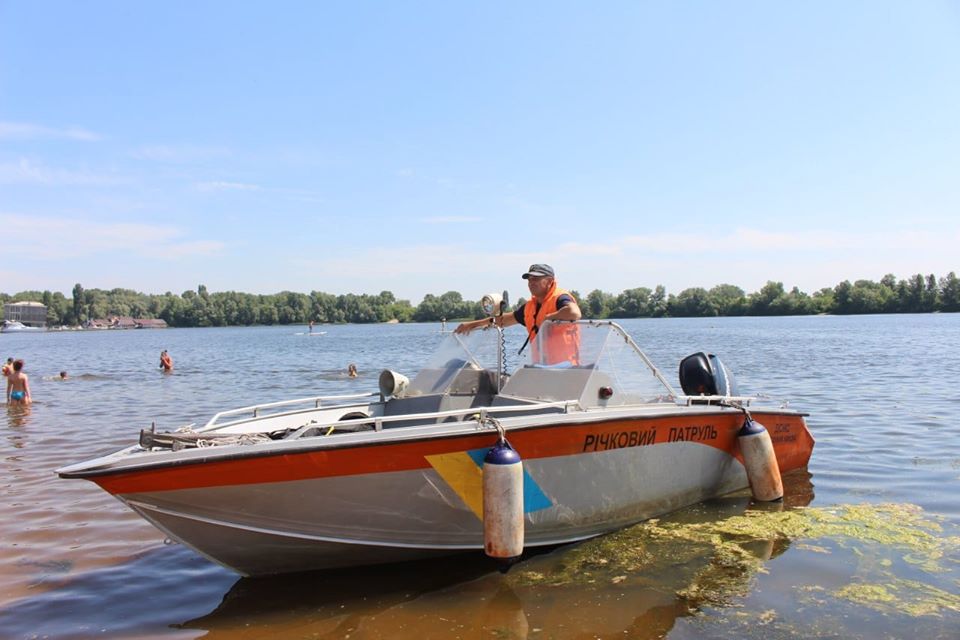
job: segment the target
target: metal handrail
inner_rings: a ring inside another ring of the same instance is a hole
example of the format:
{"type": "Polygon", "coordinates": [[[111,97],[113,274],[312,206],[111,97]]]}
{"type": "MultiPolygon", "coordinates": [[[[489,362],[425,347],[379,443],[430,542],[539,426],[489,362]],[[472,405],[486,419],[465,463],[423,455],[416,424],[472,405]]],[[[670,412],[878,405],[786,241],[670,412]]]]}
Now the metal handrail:
{"type": "Polygon", "coordinates": [[[549,322],[554,322],[558,324],[566,323],[600,327],[603,326],[609,326],[618,332],[630,347],[631,347],[657,379],[667,390],[672,397],[679,397],[679,396],[668,380],[663,375],[659,369],[649,358],[621,325],[615,322],[607,320],[600,320],[556,321],[552,320],[549,322]]]}
{"type": "Polygon", "coordinates": [[[289,435],[284,439],[293,440],[298,438],[311,429],[319,429],[332,426],[347,426],[367,424],[373,423],[376,431],[382,431],[384,423],[424,420],[435,421],[442,418],[462,416],[476,416],[481,424],[488,414],[494,413],[519,412],[534,412],[549,408],[563,408],[568,414],[573,406],[582,411],[578,400],[562,400],[564,401],[540,402],[531,404],[509,405],[494,407],[470,408],[389,416],[374,416],[348,419],[331,422],[318,422],[304,425],[289,435]]]}
{"type": "Polygon", "coordinates": [[[366,392],[368,393],[330,396],[320,396],[280,401],[264,404],[248,406],[219,412],[209,419],[200,430],[204,430],[214,427],[221,418],[229,416],[252,412],[252,417],[256,418],[262,410],[297,404],[314,403],[314,408],[320,408],[324,402],[360,399],[379,396],[377,392],[366,392]]]}
{"type": "MultiPolygon", "coordinates": [[[[638,354],[654,375],[668,390],[673,397],[678,397],[678,395],[670,383],[662,374],[657,366],[653,363],[632,338],[619,324],[611,321],[602,321],[616,329],[631,347],[638,354]]],[[[592,323],[595,321],[588,321],[592,323]]]]}
{"type": "Polygon", "coordinates": [[[750,402],[762,399],[755,396],[734,396],[712,395],[678,395],[677,400],[681,403],[687,405],[698,403],[739,403],[749,407],[750,402]]]}

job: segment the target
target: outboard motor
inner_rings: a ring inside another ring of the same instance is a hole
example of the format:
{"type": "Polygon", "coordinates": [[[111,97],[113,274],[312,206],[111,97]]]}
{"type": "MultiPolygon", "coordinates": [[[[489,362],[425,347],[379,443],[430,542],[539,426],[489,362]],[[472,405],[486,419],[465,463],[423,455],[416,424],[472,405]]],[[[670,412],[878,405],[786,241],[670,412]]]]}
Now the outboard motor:
{"type": "Polygon", "coordinates": [[[720,396],[737,395],[735,381],[732,375],[716,355],[697,352],[684,358],[679,364],[679,380],[684,393],[689,396],[707,395],[720,396]]]}

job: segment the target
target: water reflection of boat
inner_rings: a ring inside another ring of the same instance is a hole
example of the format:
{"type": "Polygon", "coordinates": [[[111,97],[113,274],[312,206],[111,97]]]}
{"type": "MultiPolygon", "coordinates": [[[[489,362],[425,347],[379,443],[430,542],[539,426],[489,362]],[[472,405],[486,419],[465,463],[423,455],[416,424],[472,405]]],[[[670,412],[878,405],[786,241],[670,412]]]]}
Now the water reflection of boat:
{"type": "MultiPolygon", "coordinates": [[[[502,343],[496,329],[449,336],[412,382],[386,370],[380,377],[380,398],[373,394],[294,400],[221,412],[196,431],[141,434],[141,443],[109,455],[59,469],[61,477],[91,479],[169,535],[210,558],[241,573],[253,575],[391,562],[483,549],[481,466],[484,455],[502,432],[524,459],[523,502],[526,548],[543,547],[587,539],[707,499],[749,486],[737,441],[745,405],[771,432],[781,471],[805,467],[814,445],[801,413],[728,392],[722,396],[680,395],[618,324],[582,321],[578,326],[577,364],[563,368],[530,361],[510,374],[502,370],[502,343]]],[[[570,323],[542,326],[534,352],[549,358],[553,329],[569,332],[570,323]]]]}

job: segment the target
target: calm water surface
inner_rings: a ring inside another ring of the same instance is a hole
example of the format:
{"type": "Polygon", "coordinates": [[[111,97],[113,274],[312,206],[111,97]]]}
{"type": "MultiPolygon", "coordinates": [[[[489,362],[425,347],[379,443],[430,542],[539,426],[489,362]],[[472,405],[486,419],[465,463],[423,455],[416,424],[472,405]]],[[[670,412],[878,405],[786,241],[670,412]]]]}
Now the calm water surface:
{"type": "MultiPolygon", "coordinates": [[[[0,334],[0,357],[24,357],[36,403],[28,410],[5,408],[0,424],[0,638],[148,637],[167,638],[673,638],[728,637],[960,638],[960,610],[953,598],[960,590],[960,386],[960,314],[900,316],[635,320],[621,323],[673,380],[679,358],[700,349],[717,353],[736,374],[742,391],[764,393],[806,413],[817,444],[808,471],[785,477],[787,507],[838,509],[853,505],[915,505],[932,527],[932,564],[883,544],[849,544],[778,537],[751,550],[758,562],[751,568],[725,566],[710,549],[677,543],[671,548],[637,537],[639,529],[530,558],[503,577],[483,557],[465,556],[439,562],[245,580],[172,543],[90,482],[58,480],[55,468],[131,444],[139,429],[155,421],[161,430],[204,420],[226,408],[297,397],[373,390],[382,367],[412,374],[441,338],[438,325],[323,326],[324,336],[307,336],[301,327],[0,334]],[[844,588],[881,582],[901,601],[890,604],[838,597],[844,588]],[[173,354],[176,372],[165,376],[156,369],[162,348],[173,354]],[[643,571],[624,561],[641,550],[649,556],[643,571]],[[349,362],[359,365],[359,379],[344,375],[349,362]],[[65,382],[54,379],[63,368],[71,374],[65,382]]],[[[665,518],[663,522],[720,522],[756,509],[745,494],[706,503],[665,518]]],[[[518,347],[520,331],[512,332],[511,346],[518,347]]]]}

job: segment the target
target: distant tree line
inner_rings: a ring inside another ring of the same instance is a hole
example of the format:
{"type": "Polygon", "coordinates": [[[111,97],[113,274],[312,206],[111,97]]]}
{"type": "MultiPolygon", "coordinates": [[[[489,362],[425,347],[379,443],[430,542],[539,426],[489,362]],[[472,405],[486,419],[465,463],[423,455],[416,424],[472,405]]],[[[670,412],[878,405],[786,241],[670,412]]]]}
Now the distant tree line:
{"type": "MultiPolygon", "coordinates": [[[[182,293],[146,294],[127,289],[85,289],[78,282],[69,298],[59,292],[22,291],[14,295],[0,293],[0,302],[39,301],[48,307],[47,325],[76,325],[110,316],[129,316],[135,318],[161,318],[173,327],[191,327],[288,324],[323,323],[434,322],[482,317],[479,302],[465,301],[459,292],[451,291],[438,296],[429,293],[415,308],[408,300],[397,300],[389,290],[376,295],[356,294],[335,295],[316,291],[306,294],[286,291],[265,296],[231,291],[210,293],[204,285],[182,293]]],[[[888,274],[877,283],[869,280],[845,281],[809,295],[794,287],[787,292],[782,283],[770,281],[757,292],[746,294],[742,288],[724,283],[710,289],[690,288],[669,296],[664,286],[631,288],[616,295],[593,289],[585,298],[574,292],[586,318],[761,316],[828,314],[858,314],[960,312],[960,282],[953,271],[943,277],[916,275],[902,281],[888,274]]]]}

